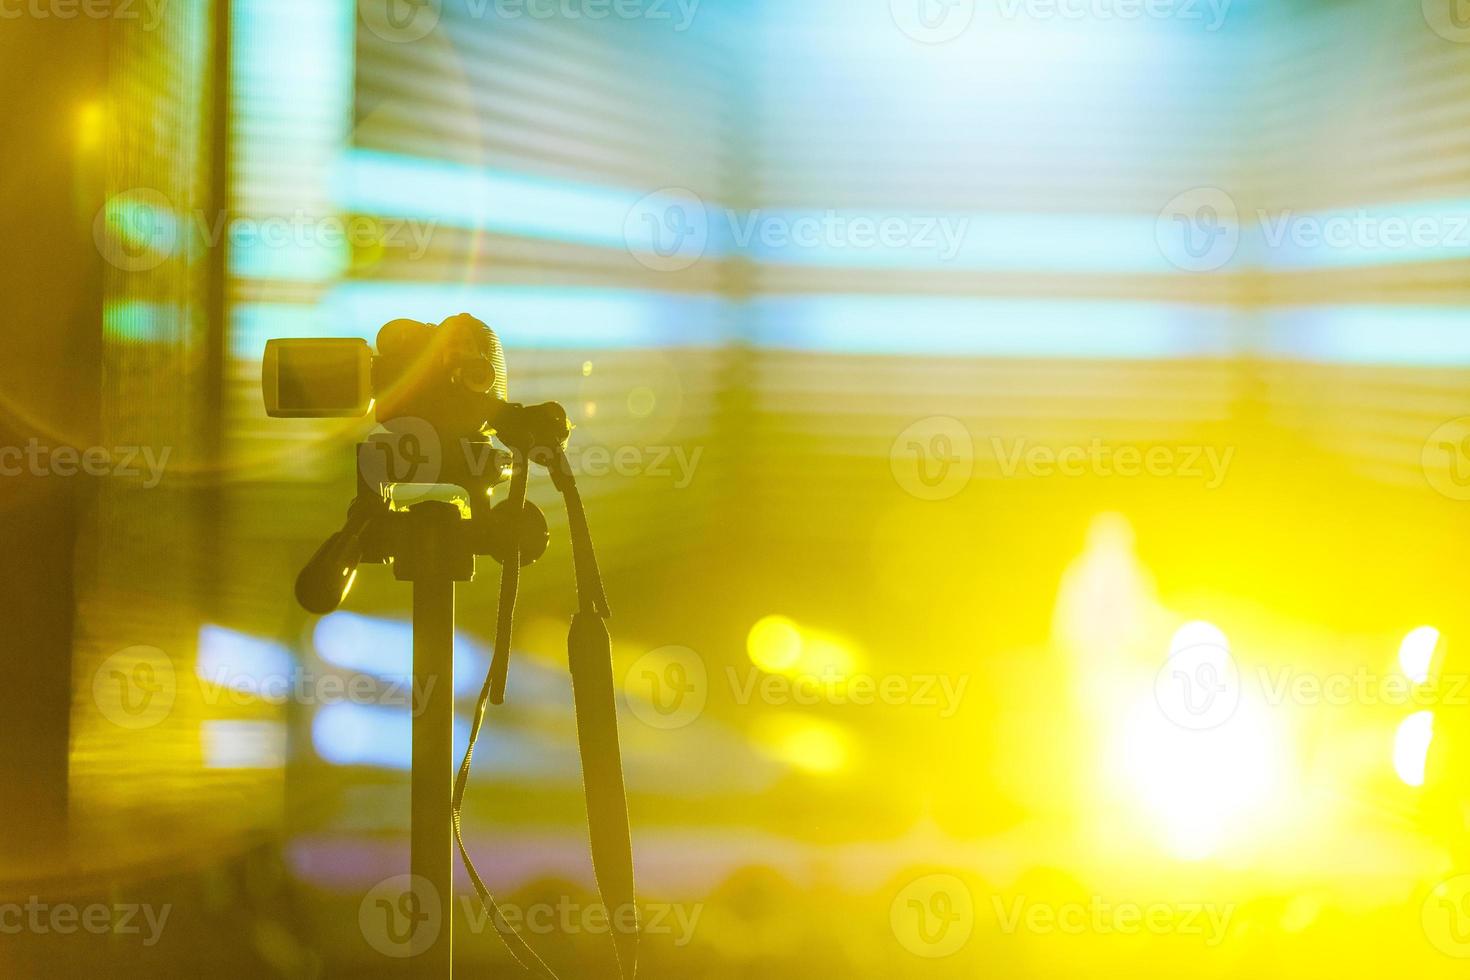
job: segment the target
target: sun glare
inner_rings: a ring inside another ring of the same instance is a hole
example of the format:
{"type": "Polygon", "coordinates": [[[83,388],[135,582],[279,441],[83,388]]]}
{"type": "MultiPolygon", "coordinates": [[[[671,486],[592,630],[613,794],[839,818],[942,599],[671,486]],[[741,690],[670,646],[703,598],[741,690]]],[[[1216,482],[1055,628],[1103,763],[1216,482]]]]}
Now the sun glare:
{"type": "Polygon", "coordinates": [[[1263,709],[1247,703],[1226,723],[1209,731],[1185,731],[1174,725],[1149,698],[1131,711],[1117,748],[1121,770],[1132,800],[1154,829],[1166,852],[1183,860],[1209,859],[1265,814],[1282,782],[1284,761],[1280,735],[1263,709]]]}

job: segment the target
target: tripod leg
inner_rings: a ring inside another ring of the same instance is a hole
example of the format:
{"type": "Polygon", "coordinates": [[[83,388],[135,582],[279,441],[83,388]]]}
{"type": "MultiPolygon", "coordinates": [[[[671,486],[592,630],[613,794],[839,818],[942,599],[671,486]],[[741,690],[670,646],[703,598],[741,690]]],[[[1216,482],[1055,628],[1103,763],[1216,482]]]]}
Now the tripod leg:
{"type": "Polygon", "coordinates": [[[453,845],[451,807],[454,765],[453,729],[454,715],[453,655],[455,600],[453,580],[426,578],[414,582],[413,610],[414,624],[413,663],[414,687],[414,716],[412,725],[411,870],[416,885],[438,899],[437,933],[413,961],[413,975],[424,980],[443,980],[452,976],[453,872],[453,845]]]}

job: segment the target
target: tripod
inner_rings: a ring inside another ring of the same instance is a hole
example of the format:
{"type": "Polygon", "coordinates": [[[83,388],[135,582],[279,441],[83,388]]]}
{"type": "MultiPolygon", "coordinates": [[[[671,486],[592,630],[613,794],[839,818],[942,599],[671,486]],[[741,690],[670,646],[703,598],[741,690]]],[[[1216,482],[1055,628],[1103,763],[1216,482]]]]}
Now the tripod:
{"type": "MultiPolygon", "coordinates": [[[[506,691],[513,617],[521,567],[538,561],[550,544],[545,514],[525,499],[531,460],[545,464],[567,504],[581,609],[573,619],[568,645],[595,872],[607,912],[634,907],[631,845],[619,747],[609,638],[602,620],[609,614],[580,498],[563,450],[570,429],[560,405],[538,406],[505,405],[496,430],[513,452],[496,451],[482,432],[459,439],[461,453],[446,453],[437,482],[464,490],[464,502],[425,500],[403,506],[393,501],[392,482],[403,475],[394,458],[407,459],[417,470],[417,453],[388,449],[390,484],[376,483],[364,464],[385,447],[381,441],[358,446],[358,490],[344,526],[321,546],[297,579],[296,597],[308,611],[324,616],[341,606],[362,563],[392,564],[396,579],[413,584],[413,691],[410,858],[412,907],[440,908],[439,916],[417,917],[411,948],[415,977],[452,977],[453,853],[456,845],[481,901],[513,956],[530,973],[551,980],[556,977],[501,913],[472,863],[462,832],[461,811],[475,744],[489,704],[502,704],[506,691]],[[468,749],[456,777],[452,780],[454,704],[453,662],[456,583],[472,581],[479,556],[493,557],[503,567],[495,652],[474,717],[468,749]],[[491,507],[491,493],[509,471],[509,499],[491,507]]],[[[613,937],[619,973],[627,980],[636,974],[636,929],[613,937]]]]}

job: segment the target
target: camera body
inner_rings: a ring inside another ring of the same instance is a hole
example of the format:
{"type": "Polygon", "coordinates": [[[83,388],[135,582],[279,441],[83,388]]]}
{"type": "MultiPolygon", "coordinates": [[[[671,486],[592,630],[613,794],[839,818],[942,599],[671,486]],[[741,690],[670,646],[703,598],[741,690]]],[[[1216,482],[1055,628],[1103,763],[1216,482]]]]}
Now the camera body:
{"type": "Polygon", "coordinates": [[[262,389],[267,415],[277,418],[353,418],[374,411],[376,420],[386,425],[406,417],[425,421],[434,428],[444,445],[487,434],[508,396],[503,348],[491,328],[468,314],[458,314],[437,325],[400,318],[385,325],[377,335],[377,354],[361,339],[285,339],[268,341],[262,367],[262,389]]]}

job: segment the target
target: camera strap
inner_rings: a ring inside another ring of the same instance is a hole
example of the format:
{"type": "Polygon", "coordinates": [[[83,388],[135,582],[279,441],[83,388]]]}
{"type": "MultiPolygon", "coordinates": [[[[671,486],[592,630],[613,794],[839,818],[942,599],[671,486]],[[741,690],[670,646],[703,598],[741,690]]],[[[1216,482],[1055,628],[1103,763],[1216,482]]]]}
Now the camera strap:
{"type": "Polygon", "coordinates": [[[634,980],[639,936],[630,827],[618,728],[610,636],[604,619],[611,616],[582,500],[564,453],[558,448],[552,466],[553,481],[562,494],[567,509],[580,608],[572,620],[568,638],[568,659],[572,681],[592,859],[599,890],[609,921],[622,980],[634,980]]]}
{"type": "MultiPolygon", "coordinates": [[[[568,650],[594,872],[613,938],[620,978],[628,980],[635,978],[638,929],[630,829],[618,734],[610,636],[604,621],[610,614],[583,503],[563,449],[554,447],[549,471],[566,504],[579,604],[569,629],[568,650]]],[[[491,915],[498,934],[515,960],[528,972],[545,980],[558,978],[504,916],[474,866],[463,837],[462,808],[474,750],[489,705],[503,703],[520,572],[519,535],[513,527],[509,554],[503,565],[498,612],[495,653],[475,711],[465,756],[456,778],[452,804],[454,831],[459,853],[485,911],[491,915]]],[[[524,508],[529,472],[527,453],[514,450],[508,502],[516,522],[524,508]]]]}

